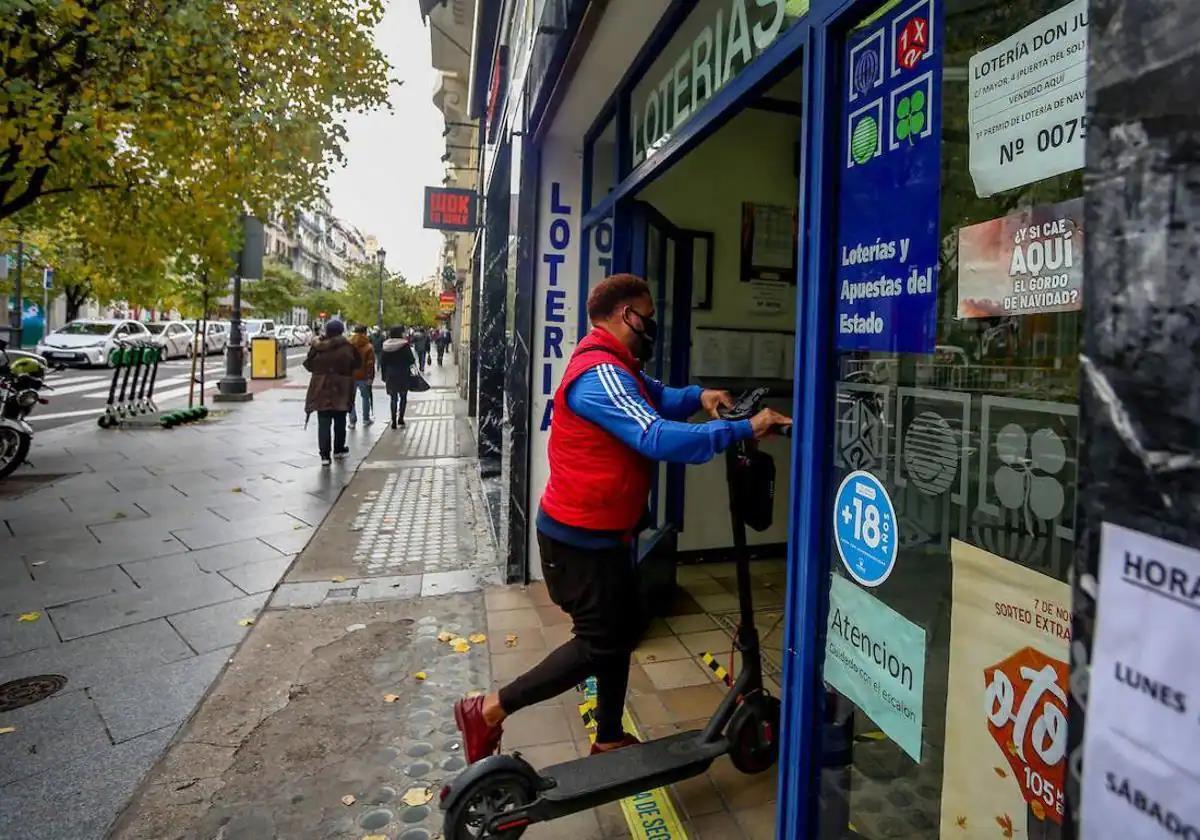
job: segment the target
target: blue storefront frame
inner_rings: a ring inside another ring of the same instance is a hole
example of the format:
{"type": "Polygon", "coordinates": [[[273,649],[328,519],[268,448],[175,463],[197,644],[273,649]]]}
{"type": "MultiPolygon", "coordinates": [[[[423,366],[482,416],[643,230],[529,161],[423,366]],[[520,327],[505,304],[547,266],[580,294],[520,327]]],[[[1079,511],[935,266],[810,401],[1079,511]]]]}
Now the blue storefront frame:
{"type": "MultiPolygon", "coordinates": [[[[799,65],[805,70],[800,150],[798,268],[793,413],[795,424],[790,472],[792,490],[788,535],[788,583],[786,599],[783,735],[778,775],[777,836],[791,840],[810,836],[816,828],[821,749],[819,719],[823,689],[820,673],[827,615],[830,542],[828,508],[833,467],[831,453],[834,352],[832,317],[835,303],[833,277],[836,228],[835,172],[841,125],[837,113],[841,68],[839,46],[851,28],[883,0],[812,0],[808,12],[705,103],[654,155],[633,168],[630,135],[630,102],[635,84],[696,5],[696,0],[674,0],[584,136],[579,300],[587,299],[590,230],[607,219],[614,228],[613,272],[629,270],[633,245],[632,204],[637,194],[713,133],[776,80],[799,65]],[[592,195],[593,144],[612,120],[616,126],[617,148],[613,188],[603,198],[592,195]]],[[[580,339],[588,327],[582,305],[577,325],[580,339]]],[[[539,148],[543,138],[535,126],[532,146],[539,148]]]]}

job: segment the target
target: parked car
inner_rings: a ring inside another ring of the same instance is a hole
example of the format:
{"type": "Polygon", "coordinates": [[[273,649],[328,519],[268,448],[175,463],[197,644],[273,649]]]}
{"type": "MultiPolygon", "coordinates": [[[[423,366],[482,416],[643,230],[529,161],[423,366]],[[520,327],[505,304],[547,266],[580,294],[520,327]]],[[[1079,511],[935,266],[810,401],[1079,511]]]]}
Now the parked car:
{"type": "Polygon", "coordinates": [[[36,352],[52,363],[87,366],[110,364],[110,354],[120,340],[141,338],[148,339],[152,335],[143,324],[137,321],[125,319],[77,319],[50,333],[37,344],[36,352]]]}
{"type": "Polygon", "coordinates": [[[293,347],[297,346],[297,338],[295,334],[295,327],[292,325],[280,325],[276,332],[276,339],[285,347],[293,347]]]}
{"type": "Polygon", "coordinates": [[[306,346],[310,345],[313,339],[313,333],[311,328],[307,325],[296,325],[293,329],[293,335],[296,346],[306,346]]]}
{"type": "MultiPolygon", "coordinates": [[[[226,322],[216,321],[208,321],[204,326],[205,355],[223,353],[228,346],[229,340],[228,328],[226,322]]],[[[194,346],[198,350],[201,338],[198,332],[194,340],[194,346]]]]}
{"type": "Polygon", "coordinates": [[[157,321],[148,323],[146,327],[152,335],[152,341],[160,347],[161,360],[167,360],[173,358],[188,356],[193,352],[195,337],[191,328],[182,321],[157,321]]]}
{"type": "Polygon", "coordinates": [[[269,319],[243,319],[242,326],[245,340],[248,346],[249,341],[255,337],[275,337],[276,333],[276,326],[274,321],[269,319]]]}

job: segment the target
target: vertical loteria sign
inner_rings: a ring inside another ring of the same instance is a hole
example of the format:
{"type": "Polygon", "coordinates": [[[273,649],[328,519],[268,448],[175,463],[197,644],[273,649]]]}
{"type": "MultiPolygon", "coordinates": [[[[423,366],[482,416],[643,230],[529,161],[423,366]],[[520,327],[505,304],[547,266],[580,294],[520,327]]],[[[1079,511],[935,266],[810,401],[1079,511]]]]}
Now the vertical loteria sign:
{"type": "MultiPolygon", "coordinates": [[[[536,245],[533,340],[530,348],[533,370],[530,386],[530,429],[529,492],[532,512],[536,513],[548,476],[547,447],[553,411],[553,397],[577,340],[575,325],[579,306],[579,215],[581,183],[581,170],[572,145],[552,137],[547,139],[538,157],[540,167],[536,245]]],[[[529,554],[532,577],[541,578],[535,528],[529,528],[529,554]]]]}

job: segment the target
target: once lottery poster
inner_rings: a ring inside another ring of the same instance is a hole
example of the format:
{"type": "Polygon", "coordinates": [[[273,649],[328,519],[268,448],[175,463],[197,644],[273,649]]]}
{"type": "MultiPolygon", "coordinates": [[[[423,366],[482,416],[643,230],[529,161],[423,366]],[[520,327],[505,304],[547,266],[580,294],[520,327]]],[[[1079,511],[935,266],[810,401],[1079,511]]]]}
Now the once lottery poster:
{"type": "Polygon", "coordinates": [[[965,319],[1081,310],[1083,280],[1083,199],[1079,199],[1027,208],[1004,217],[961,228],[959,234],[958,318],[965,319]]]}
{"type": "Polygon", "coordinates": [[[940,837],[945,838],[989,837],[1058,838],[1061,833],[1067,740],[1068,655],[1071,593],[1067,584],[963,542],[952,539],[953,593],[940,837]]]}

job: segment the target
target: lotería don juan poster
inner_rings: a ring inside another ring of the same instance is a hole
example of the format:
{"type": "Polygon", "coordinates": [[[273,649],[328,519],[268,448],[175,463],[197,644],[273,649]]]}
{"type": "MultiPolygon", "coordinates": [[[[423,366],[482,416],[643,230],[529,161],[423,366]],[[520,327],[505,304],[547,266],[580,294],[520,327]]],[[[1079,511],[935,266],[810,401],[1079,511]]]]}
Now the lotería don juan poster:
{"type": "Polygon", "coordinates": [[[1045,840],[1062,836],[1067,739],[1068,650],[1071,624],[1071,593],[1068,584],[961,541],[952,540],[953,589],[940,838],[994,837],[1045,840]]]}

